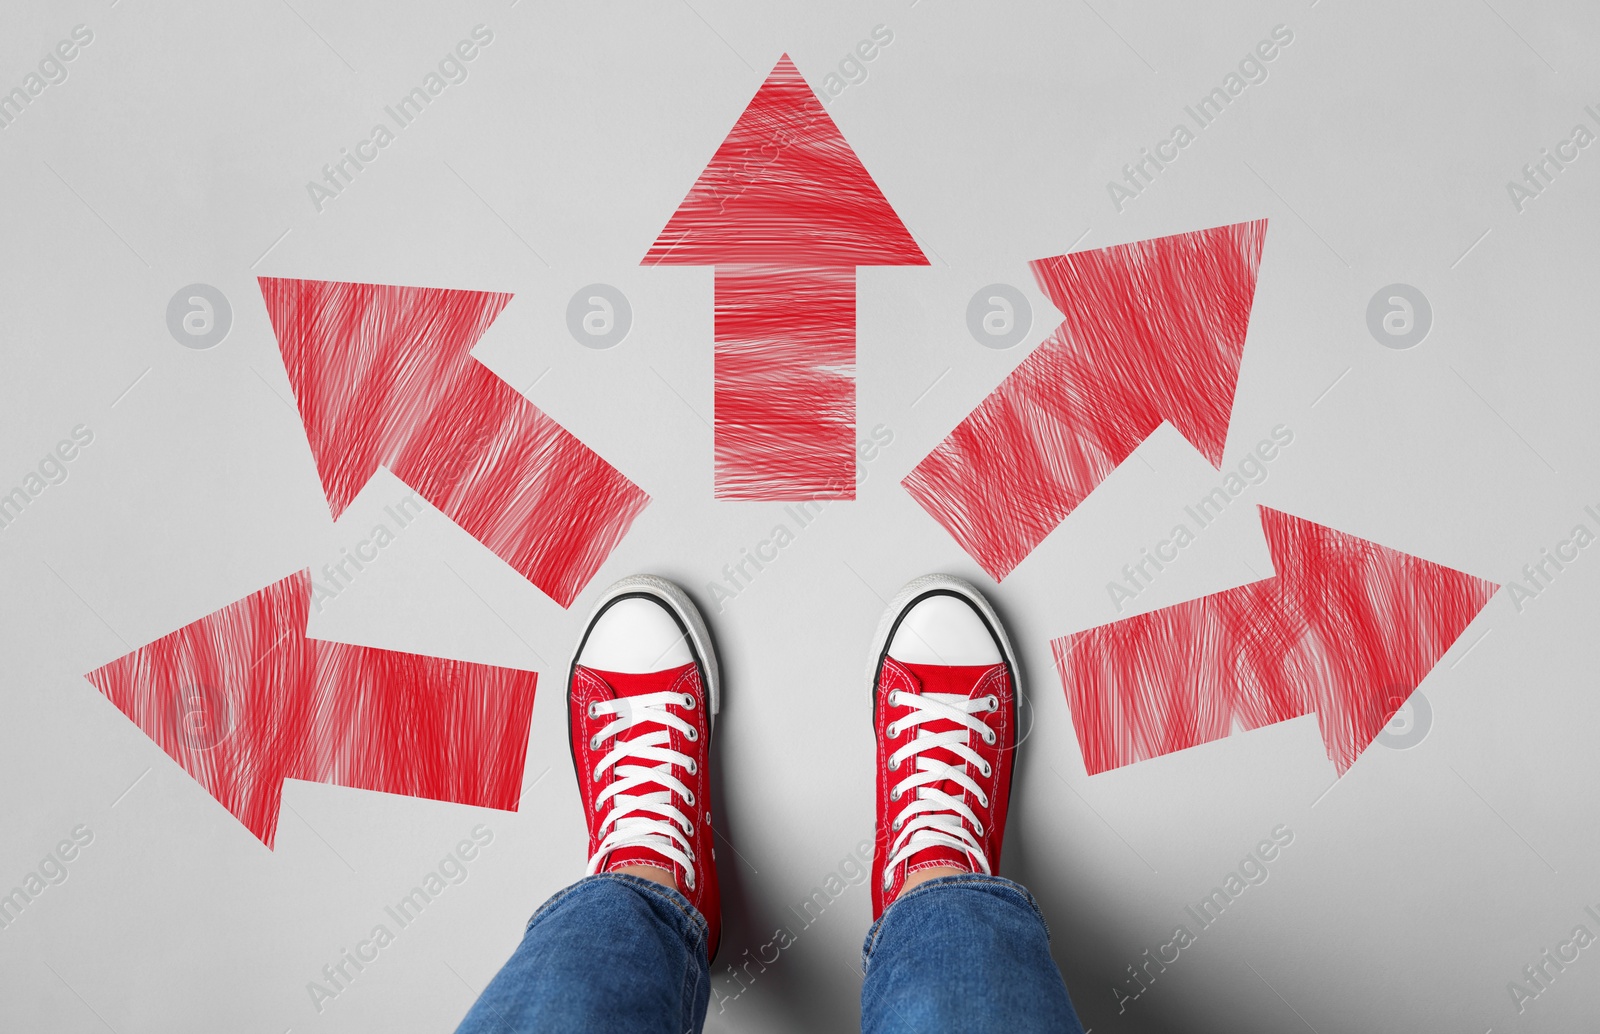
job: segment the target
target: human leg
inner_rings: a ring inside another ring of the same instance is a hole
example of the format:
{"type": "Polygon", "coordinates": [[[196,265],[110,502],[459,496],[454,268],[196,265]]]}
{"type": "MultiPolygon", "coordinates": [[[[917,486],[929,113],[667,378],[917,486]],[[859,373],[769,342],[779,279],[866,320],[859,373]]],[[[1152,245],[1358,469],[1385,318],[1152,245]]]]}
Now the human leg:
{"type": "Polygon", "coordinates": [[[458,1029],[458,1034],[532,1034],[538,1032],[673,1034],[699,1030],[707,1008],[709,989],[706,922],[681,893],[624,873],[604,873],[587,877],[551,897],[533,916],[517,949],[481,995],[458,1029]]]}
{"type": "Polygon", "coordinates": [[[463,1032],[515,1034],[531,1031],[699,1030],[707,1008],[709,959],[715,957],[720,933],[720,902],[710,822],[709,743],[719,699],[719,672],[708,632],[698,612],[678,587],[649,575],[619,581],[603,594],[572,657],[568,687],[570,741],[589,833],[589,877],[554,895],[531,919],[521,944],[463,1022],[463,1032]]]}
{"type": "Polygon", "coordinates": [[[1060,974],[1051,957],[1044,918],[1025,889],[996,875],[1007,814],[1016,741],[1017,663],[1002,625],[982,594],[959,579],[934,574],[912,582],[893,600],[878,629],[870,666],[877,759],[877,840],[873,885],[874,925],[864,948],[863,1029],[871,1032],[924,1031],[1081,1031],[1060,974]]]}
{"type": "Polygon", "coordinates": [[[863,951],[865,978],[862,995],[863,1034],[952,1031],[964,1034],[1053,1032],[1079,1034],[1082,1030],[1049,949],[1049,935],[1042,913],[1024,887],[1002,878],[973,873],[936,878],[898,896],[869,932],[863,951]]]}

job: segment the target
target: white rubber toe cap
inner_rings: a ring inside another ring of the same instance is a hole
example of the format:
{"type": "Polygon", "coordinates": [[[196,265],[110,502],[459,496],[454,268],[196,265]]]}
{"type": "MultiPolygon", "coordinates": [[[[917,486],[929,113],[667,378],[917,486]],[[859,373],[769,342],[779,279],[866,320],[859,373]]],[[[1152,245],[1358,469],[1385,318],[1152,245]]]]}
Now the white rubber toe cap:
{"type": "Polygon", "coordinates": [[[585,667],[619,673],[641,674],[676,668],[693,661],[689,639],[663,603],[649,597],[635,596],[619,600],[607,607],[594,623],[576,660],[585,667]]]}
{"type": "Polygon", "coordinates": [[[1002,653],[974,606],[959,596],[938,593],[919,601],[901,619],[887,650],[889,656],[902,663],[948,665],[990,665],[1002,662],[1002,653]]]}

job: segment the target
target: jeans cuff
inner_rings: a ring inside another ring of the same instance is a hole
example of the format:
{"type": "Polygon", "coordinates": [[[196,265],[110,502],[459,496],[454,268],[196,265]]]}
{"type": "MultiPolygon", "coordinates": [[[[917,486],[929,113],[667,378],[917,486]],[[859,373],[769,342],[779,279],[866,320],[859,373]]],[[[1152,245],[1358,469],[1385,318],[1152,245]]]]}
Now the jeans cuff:
{"type": "Polygon", "coordinates": [[[986,892],[1002,897],[1011,897],[1031,909],[1044,931],[1047,942],[1049,938],[1049,928],[1043,913],[1031,893],[1023,885],[999,876],[973,873],[938,877],[926,881],[909,891],[904,892],[891,903],[870,929],[863,946],[863,972],[866,968],[882,927],[901,903],[941,888],[965,887],[969,886],[983,888],[986,892]]]}
{"type": "Polygon", "coordinates": [[[704,917],[686,897],[677,890],[640,877],[624,873],[599,873],[585,877],[554,894],[542,904],[530,918],[525,929],[530,929],[550,910],[571,895],[603,882],[618,883],[679,913],[685,921],[685,928],[681,932],[686,941],[703,947],[709,943],[709,927],[704,917]]]}

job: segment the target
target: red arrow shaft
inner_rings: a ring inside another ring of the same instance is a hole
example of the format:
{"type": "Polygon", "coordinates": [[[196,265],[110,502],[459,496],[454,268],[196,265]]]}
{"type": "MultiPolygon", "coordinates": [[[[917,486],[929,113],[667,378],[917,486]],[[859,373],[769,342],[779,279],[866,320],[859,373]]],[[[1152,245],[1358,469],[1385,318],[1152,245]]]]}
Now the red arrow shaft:
{"type": "Polygon", "coordinates": [[[316,673],[315,704],[293,778],[503,810],[517,809],[534,697],[536,673],[447,659],[313,640],[316,673]]]}
{"type": "Polygon", "coordinates": [[[650,499],[645,492],[481,364],[468,357],[436,404],[418,421],[389,464],[393,473],[564,607],[569,606],[650,499]]]}
{"type": "Polygon", "coordinates": [[[1097,364],[1079,348],[1073,335],[1064,325],[1034,351],[902,481],[907,491],[997,580],[1010,573],[1106,476],[1126,459],[1162,422],[1140,386],[1113,366],[1097,364]]]}
{"type": "Polygon", "coordinates": [[[1492,583],[1263,507],[1261,521],[1278,576],[1055,640],[1052,644],[1088,772],[1094,774],[1224,737],[1235,727],[1248,730],[1317,712],[1327,752],[1340,775],[1350,767],[1499,587],[1492,583]]]}
{"type": "Polygon", "coordinates": [[[517,808],[537,675],[531,672],[308,639],[304,636],[312,585],[303,570],[89,673],[88,679],[269,848],[274,844],[284,779],[292,778],[508,810],[517,808]]]}
{"type": "Polygon", "coordinates": [[[853,267],[798,267],[763,265],[718,265],[715,274],[715,494],[720,499],[783,500],[855,498],[855,272],[853,267]]]}

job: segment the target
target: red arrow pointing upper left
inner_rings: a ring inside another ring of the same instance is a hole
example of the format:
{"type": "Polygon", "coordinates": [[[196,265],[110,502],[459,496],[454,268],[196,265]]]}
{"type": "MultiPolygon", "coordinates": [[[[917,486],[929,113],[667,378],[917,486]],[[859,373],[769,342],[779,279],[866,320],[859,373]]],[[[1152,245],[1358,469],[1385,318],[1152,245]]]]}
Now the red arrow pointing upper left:
{"type": "Polygon", "coordinates": [[[306,637],[311,582],[303,570],[89,673],[86,678],[269,848],[274,844],[283,780],[291,778],[508,810],[517,808],[537,676],[531,672],[310,639],[306,637]]]}
{"type": "Polygon", "coordinates": [[[560,604],[568,607],[650,499],[645,492],[472,357],[469,352],[510,299],[510,294],[261,277],[259,282],[332,514],[336,519],[379,467],[383,465],[560,604]]]}

